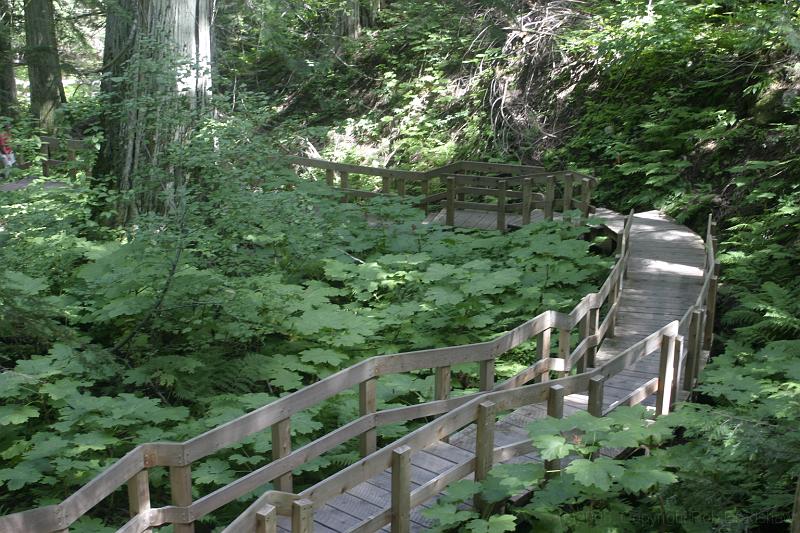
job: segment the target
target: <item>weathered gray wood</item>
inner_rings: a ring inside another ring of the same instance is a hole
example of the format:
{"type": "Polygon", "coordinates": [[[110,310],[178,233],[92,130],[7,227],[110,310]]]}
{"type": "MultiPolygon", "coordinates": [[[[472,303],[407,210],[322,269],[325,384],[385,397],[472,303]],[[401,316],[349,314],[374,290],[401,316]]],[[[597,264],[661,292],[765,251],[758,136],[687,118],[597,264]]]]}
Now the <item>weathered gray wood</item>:
{"type": "MultiPolygon", "coordinates": [[[[372,378],[363,382],[359,386],[359,412],[361,416],[375,413],[377,399],[376,392],[377,378],[372,378]]],[[[375,451],[377,446],[377,433],[375,429],[371,428],[364,432],[359,438],[359,448],[361,456],[364,457],[375,451]]]]}
{"type": "Polygon", "coordinates": [[[680,388],[681,365],[683,361],[684,345],[684,336],[678,335],[675,339],[674,347],[672,381],[670,396],[671,405],[674,405],[678,400],[678,396],[680,388]]]}
{"type": "Polygon", "coordinates": [[[262,509],[256,512],[256,533],[277,533],[277,511],[276,507],[270,504],[266,504],[262,509]]]}
{"type": "MultiPolygon", "coordinates": [[[[291,418],[286,418],[274,424],[271,429],[272,439],[272,456],[273,462],[289,455],[292,449],[291,442],[291,418]]],[[[276,488],[280,491],[290,493],[292,492],[292,475],[290,471],[276,479],[275,484],[276,488]]]]}
{"type": "Polygon", "coordinates": [[[410,513],[411,509],[410,500],[410,494],[411,488],[410,483],[411,457],[412,449],[408,446],[402,446],[393,450],[392,457],[392,506],[391,521],[393,533],[408,533],[410,529],[410,513]]]}
{"type": "MultiPolygon", "coordinates": [[[[191,468],[188,464],[187,466],[174,466],[169,468],[170,485],[172,504],[177,507],[189,507],[192,503],[192,487],[191,468]]],[[[177,533],[194,533],[194,524],[187,516],[184,522],[177,523],[173,525],[173,530],[177,533]]]]}
{"type": "Polygon", "coordinates": [[[335,171],[332,169],[326,169],[326,182],[328,186],[332,187],[334,186],[335,176],[335,171]]]}
{"type": "Polygon", "coordinates": [[[555,176],[547,176],[545,199],[545,203],[544,214],[546,220],[553,220],[554,216],[555,187],[555,176]]]}
{"type": "MultiPolygon", "coordinates": [[[[712,345],[714,333],[714,326],[716,305],[718,278],[716,273],[711,279],[707,297],[707,312],[704,335],[703,346],[704,350],[710,350],[712,345]]],[[[715,274],[719,269],[719,263],[716,263],[715,268],[715,274]]]]}
{"type": "Polygon", "coordinates": [[[143,470],[135,475],[128,481],[127,486],[129,509],[129,516],[134,517],[142,513],[147,513],[150,508],[149,476],[147,470],[143,470]]]}
{"type": "Polygon", "coordinates": [[[456,190],[455,177],[449,175],[446,179],[447,188],[446,211],[446,225],[451,226],[455,225],[455,214],[456,190]]]}
{"type": "MultiPolygon", "coordinates": [[[[480,403],[477,407],[475,467],[475,481],[482,481],[486,479],[493,463],[495,431],[496,403],[489,401],[480,403]]],[[[482,509],[486,506],[479,493],[475,498],[474,504],[478,509],[482,509]]]]}
{"type": "MultiPolygon", "coordinates": [[[[536,345],[537,357],[541,360],[549,358],[551,349],[551,330],[548,328],[538,334],[536,345]]],[[[537,380],[537,382],[544,382],[549,381],[549,372],[544,372],[537,380]]]]}
{"type": "Polygon", "coordinates": [[[599,417],[603,417],[603,409],[604,389],[605,377],[601,375],[597,376],[593,376],[589,381],[588,402],[588,412],[594,416],[599,417]]]}
{"type": "Polygon", "coordinates": [[[658,379],[659,377],[659,387],[657,399],[656,415],[665,415],[669,413],[671,399],[672,381],[674,377],[673,370],[673,363],[675,348],[675,336],[664,336],[661,341],[661,349],[658,379]]]}
{"type": "Polygon", "coordinates": [[[497,229],[502,232],[506,232],[506,191],[507,183],[504,179],[497,182],[497,229]]]}
{"type": "Polygon", "coordinates": [[[493,389],[495,377],[495,362],[494,358],[489,360],[481,361],[479,364],[479,386],[481,391],[488,391],[493,389]]]}
{"type": "MultiPolygon", "coordinates": [[[[559,358],[566,360],[570,359],[570,330],[563,327],[559,329],[558,348],[558,352],[559,358]]],[[[567,368],[567,372],[570,370],[567,368]]]]}
{"type": "Polygon", "coordinates": [[[563,200],[563,212],[566,214],[572,207],[572,201],[574,185],[574,179],[572,174],[566,174],[563,179],[564,183],[563,200]]]}
{"type": "MultiPolygon", "coordinates": [[[[565,390],[563,386],[558,384],[554,384],[549,387],[547,408],[547,415],[554,418],[563,418],[564,414],[564,406],[565,390]]],[[[561,459],[545,460],[545,474],[548,479],[559,476],[561,472],[561,459]]]]}
{"type": "Polygon", "coordinates": [[[531,220],[532,182],[530,178],[524,178],[522,186],[522,224],[525,225],[530,224],[531,220]]]}
{"type": "Polygon", "coordinates": [[[314,514],[313,503],[307,499],[300,499],[292,502],[292,533],[313,533],[314,529],[314,524],[313,520],[314,514]]]}

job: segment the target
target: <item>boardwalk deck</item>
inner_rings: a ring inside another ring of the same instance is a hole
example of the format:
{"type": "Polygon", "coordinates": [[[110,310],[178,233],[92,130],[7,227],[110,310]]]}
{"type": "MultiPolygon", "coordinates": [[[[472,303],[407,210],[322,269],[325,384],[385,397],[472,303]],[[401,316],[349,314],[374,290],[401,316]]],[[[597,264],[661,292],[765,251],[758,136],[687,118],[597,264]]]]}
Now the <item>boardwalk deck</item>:
{"type": "MultiPolygon", "coordinates": [[[[627,279],[621,297],[615,337],[605,340],[597,353],[596,364],[601,365],[661,327],[679,318],[695,301],[702,288],[705,251],[703,240],[695,233],[658,212],[636,214],[631,231],[631,259],[627,279]]],[[[390,469],[379,476],[357,486],[332,500],[314,514],[316,532],[351,531],[368,519],[390,508],[390,469]]],[[[451,437],[448,443],[440,442],[412,455],[412,486],[417,487],[472,456],[475,449],[475,426],[470,426],[451,437]]],[[[632,366],[607,380],[605,384],[604,407],[608,407],[658,375],[658,353],[650,353],[632,366]]],[[[534,419],[546,417],[546,405],[531,405],[516,410],[498,421],[495,430],[495,446],[503,446],[527,439],[526,428],[534,419]]],[[[495,214],[478,211],[456,211],[456,226],[495,229],[495,214]]],[[[611,228],[619,232],[624,224],[624,216],[599,208],[595,216],[602,219],[611,228]]],[[[574,394],[565,397],[565,414],[586,409],[588,398],[584,395],[574,394]]],[[[423,505],[412,510],[411,531],[424,531],[431,525],[421,514],[423,505]]],[[[444,213],[428,215],[428,223],[443,223],[444,213]]],[[[534,454],[515,458],[513,462],[539,460],[534,454]]],[[[280,522],[280,531],[289,531],[288,518],[280,522]]],[[[644,405],[654,406],[654,397],[644,400],[644,405]]],[[[508,222],[514,224],[517,215],[509,215],[508,222]]],[[[534,219],[543,217],[540,211],[533,214],[534,219]]],[[[388,525],[381,531],[389,531],[388,525]]]]}

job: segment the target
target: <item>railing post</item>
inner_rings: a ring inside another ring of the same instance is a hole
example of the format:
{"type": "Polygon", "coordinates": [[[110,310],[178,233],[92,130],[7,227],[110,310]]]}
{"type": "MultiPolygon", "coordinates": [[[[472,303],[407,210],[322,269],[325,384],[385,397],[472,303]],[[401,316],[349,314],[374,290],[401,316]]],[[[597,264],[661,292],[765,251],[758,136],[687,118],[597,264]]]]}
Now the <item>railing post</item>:
{"type": "Polygon", "coordinates": [[[326,169],[326,182],[328,186],[332,187],[334,186],[335,172],[333,169],[326,169]]]}
{"type": "Polygon", "coordinates": [[[446,225],[451,226],[455,226],[455,213],[456,191],[455,177],[451,176],[446,177],[447,188],[446,211],[446,225]]]}
{"type": "Polygon", "coordinates": [[[382,187],[381,192],[384,194],[389,194],[390,192],[391,185],[391,181],[389,177],[383,177],[382,180],[382,187]]]}
{"type": "Polygon", "coordinates": [[[408,446],[402,446],[393,450],[391,464],[391,529],[392,533],[408,533],[410,530],[410,515],[411,509],[410,505],[411,448],[408,446]]]}
{"type": "Polygon", "coordinates": [[[489,391],[493,389],[495,376],[495,359],[490,359],[479,362],[479,386],[481,391],[489,391]]]}
{"type": "MultiPolygon", "coordinates": [[[[173,466],[169,467],[169,471],[172,505],[178,507],[189,507],[192,503],[192,489],[191,466],[188,465],[184,466],[173,466]]],[[[173,531],[176,533],[194,533],[194,523],[190,521],[187,515],[187,522],[173,524],[173,531]]]]}
{"type": "Polygon", "coordinates": [[[719,262],[715,262],[714,267],[714,275],[711,277],[709,287],[707,298],[707,313],[704,336],[703,344],[704,350],[710,350],[713,342],[714,334],[714,327],[717,292],[718,284],[719,262]]]}
{"type": "MultiPolygon", "coordinates": [[[[571,346],[570,345],[571,337],[571,333],[569,329],[560,328],[559,331],[558,345],[558,349],[559,357],[564,360],[566,365],[568,358],[569,360],[571,346]]],[[[562,374],[562,376],[570,372],[571,368],[565,366],[565,370],[562,374]]]]}
{"type": "Polygon", "coordinates": [[[406,183],[405,178],[399,177],[397,178],[396,179],[396,186],[398,195],[403,196],[405,196],[406,192],[406,183]]]}
{"type": "Polygon", "coordinates": [[[592,180],[585,178],[581,182],[581,208],[582,218],[580,222],[585,223],[588,218],[589,214],[592,190],[592,180]]]}
{"type": "Polygon", "coordinates": [[[698,341],[700,334],[700,312],[696,310],[690,314],[689,332],[689,336],[686,344],[687,356],[684,368],[683,390],[689,392],[693,390],[696,376],[697,359],[699,358],[698,341]]]}
{"type": "Polygon", "coordinates": [[[292,502],[292,533],[313,533],[314,528],[313,517],[313,503],[307,499],[300,499],[292,502]]]}
{"type": "Polygon", "coordinates": [[[571,209],[572,203],[574,184],[574,179],[572,174],[568,173],[564,175],[564,178],[563,212],[563,214],[566,221],[568,211],[571,209]]]}
{"type": "Polygon", "coordinates": [[[504,233],[506,232],[506,208],[507,184],[506,180],[497,180],[497,229],[504,233]]]}
{"type": "MultiPolygon", "coordinates": [[[[563,418],[564,410],[565,389],[562,385],[554,384],[549,387],[547,407],[547,415],[554,418],[563,418]]],[[[560,475],[561,467],[561,459],[553,459],[551,460],[546,460],[544,464],[545,470],[545,475],[546,479],[551,479],[560,475]]]]}
{"type": "MultiPolygon", "coordinates": [[[[340,184],[340,188],[344,190],[349,188],[349,172],[339,172],[340,184]]],[[[342,202],[347,203],[349,199],[347,192],[343,191],[343,195],[342,202]]]]}
{"type": "Polygon", "coordinates": [[[522,181],[522,225],[526,225],[530,224],[531,220],[532,198],[532,182],[531,178],[524,178],[522,181]]]}
{"type": "Polygon", "coordinates": [[[669,413],[671,401],[672,383],[674,377],[673,359],[674,361],[675,336],[662,336],[659,366],[658,386],[656,412],[656,416],[665,415],[669,413]]]}
{"type": "MultiPolygon", "coordinates": [[[[272,441],[272,459],[274,461],[289,455],[292,449],[291,442],[291,418],[286,418],[276,423],[271,427],[272,441]]],[[[291,471],[281,476],[275,480],[275,485],[277,490],[290,493],[293,491],[292,486],[293,485],[291,471]]]]}
{"type": "MultiPolygon", "coordinates": [[[[424,198],[430,195],[430,182],[431,178],[427,177],[421,181],[421,193],[424,198]]],[[[429,206],[426,200],[424,204],[425,208],[425,214],[428,215],[429,206]]]]}
{"type": "Polygon", "coordinates": [[[544,214],[546,220],[551,221],[553,220],[554,216],[555,188],[555,177],[551,175],[547,177],[545,197],[544,214]]]}
{"type": "Polygon", "coordinates": [[[148,470],[144,469],[132,477],[127,483],[127,487],[129,506],[129,512],[130,518],[139,515],[137,514],[148,512],[151,506],[150,499],[148,470]]]}
{"type": "Polygon", "coordinates": [[[679,335],[675,339],[673,362],[673,377],[671,395],[671,405],[675,405],[678,400],[678,393],[680,389],[679,385],[681,372],[680,371],[682,354],[684,347],[684,337],[679,335]]]}
{"type": "Polygon", "coordinates": [[[603,417],[604,387],[605,377],[601,375],[597,375],[592,377],[589,381],[588,398],[588,403],[587,410],[592,416],[599,417],[603,417]]]}
{"type": "MultiPolygon", "coordinates": [[[[588,337],[589,333],[589,323],[590,319],[588,311],[581,320],[579,324],[579,339],[578,344],[588,337]]],[[[583,353],[585,354],[576,362],[577,373],[581,373],[585,372],[587,365],[587,353],[583,353]]]]}
{"type": "MultiPolygon", "coordinates": [[[[475,481],[484,481],[492,467],[494,451],[494,438],[496,405],[494,402],[488,401],[478,405],[477,412],[476,433],[475,472],[474,477],[475,481]]],[[[475,507],[482,511],[485,508],[486,504],[478,493],[474,499],[475,507]]]]}
{"type": "MultiPolygon", "coordinates": [[[[435,371],[434,396],[434,400],[446,400],[449,398],[451,390],[451,366],[445,366],[443,367],[437,367],[435,371]]],[[[440,440],[443,442],[448,442],[450,438],[444,437],[440,440]]]]}
{"type": "MultiPolygon", "coordinates": [[[[599,318],[600,308],[590,308],[588,315],[589,319],[587,336],[593,336],[597,335],[599,326],[599,318]]],[[[586,360],[586,366],[592,368],[596,366],[597,343],[593,346],[591,346],[587,349],[586,360]]]]}
{"type": "MultiPolygon", "coordinates": [[[[376,412],[376,378],[371,378],[364,381],[359,384],[359,410],[361,417],[376,412]]],[[[377,433],[375,428],[371,428],[359,436],[359,446],[361,457],[365,457],[375,451],[377,446],[377,433]]]]}
{"type": "MultiPolygon", "coordinates": [[[[622,272],[620,272],[618,278],[612,285],[610,291],[610,304],[609,312],[611,315],[609,322],[609,326],[606,333],[606,338],[614,338],[615,336],[616,317],[619,307],[613,308],[619,302],[620,286],[620,282],[622,278],[622,272]]],[[[616,262],[620,262],[621,256],[617,256],[616,262]]]]}
{"type": "MultiPolygon", "coordinates": [[[[550,357],[551,345],[551,329],[548,328],[537,335],[537,357],[541,360],[547,359],[550,357]]],[[[546,382],[550,380],[549,371],[546,371],[537,378],[536,382],[546,382]]]]}
{"type": "Polygon", "coordinates": [[[256,512],[256,533],[277,533],[277,511],[276,507],[270,504],[266,504],[262,509],[256,512]]]}

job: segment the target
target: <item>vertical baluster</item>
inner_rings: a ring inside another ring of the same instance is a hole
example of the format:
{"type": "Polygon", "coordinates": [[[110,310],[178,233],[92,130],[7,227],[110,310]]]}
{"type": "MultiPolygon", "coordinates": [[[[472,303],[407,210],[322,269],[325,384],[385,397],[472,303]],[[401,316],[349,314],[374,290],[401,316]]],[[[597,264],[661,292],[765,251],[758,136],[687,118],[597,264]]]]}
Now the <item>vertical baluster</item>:
{"type": "Polygon", "coordinates": [[[332,169],[326,169],[326,182],[328,186],[333,187],[334,185],[335,175],[335,171],[332,169]]]}
{"type": "Polygon", "coordinates": [[[592,180],[584,177],[581,181],[581,211],[582,217],[581,222],[585,223],[588,218],[590,209],[591,202],[592,186],[592,180]]]}
{"type": "Polygon", "coordinates": [[[479,361],[479,384],[481,391],[489,391],[493,389],[495,376],[495,363],[494,359],[479,361]]]}
{"type": "Polygon", "coordinates": [[[313,504],[310,500],[304,499],[300,499],[292,502],[292,533],[313,533],[314,528],[313,515],[313,504]]]}
{"type": "Polygon", "coordinates": [[[665,415],[669,413],[671,401],[672,381],[674,378],[673,369],[673,365],[675,341],[675,336],[662,336],[660,359],[659,366],[657,402],[656,411],[656,416],[665,415]]]}
{"type": "Polygon", "coordinates": [[[381,192],[384,194],[389,194],[391,191],[391,181],[389,177],[384,176],[382,179],[382,187],[381,192]]]}
{"type": "Polygon", "coordinates": [[[524,178],[522,181],[522,225],[530,224],[531,220],[532,200],[532,182],[531,178],[524,178]]]}
{"type": "MultiPolygon", "coordinates": [[[[377,378],[371,378],[359,384],[359,407],[360,415],[363,416],[376,412],[376,390],[377,378]]],[[[376,450],[377,442],[377,436],[376,429],[372,428],[363,433],[359,438],[359,445],[361,456],[364,457],[372,453],[376,450]]]]}
{"type": "Polygon", "coordinates": [[[151,506],[150,499],[148,470],[145,469],[133,476],[127,483],[127,487],[129,506],[129,513],[130,517],[134,517],[139,514],[148,512],[151,506]]]}
{"type": "Polygon", "coordinates": [[[396,183],[397,193],[401,196],[405,196],[406,192],[406,183],[405,178],[399,177],[397,178],[396,179],[396,183]]]}
{"type": "Polygon", "coordinates": [[[673,377],[671,391],[671,406],[678,402],[679,382],[680,382],[682,358],[684,346],[684,337],[679,335],[675,338],[673,362],[673,377]]]}
{"type": "Polygon", "coordinates": [[[546,220],[552,221],[554,217],[555,189],[555,177],[551,175],[547,177],[545,197],[544,214],[546,220]]]}
{"type": "Polygon", "coordinates": [[[689,335],[687,343],[687,356],[684,368],[683,389],[688,392],[693,391],[696,375],[697,359],[699,358],[698,341],[700,334],[700,312],[695,310],[690,314],[689,335]]]}
{"type": "Polygon", "coordinates": [[[601,375],[597,375],[592,377],[589,382],[588,401],[588,412],[595,417],[603,417],[604,389],[605,377],[601,375]]]}
{"type": "Polygon", "coordinates": [[[562,211],[564,216],[564,220],[568,219],[567,213],[571,210],[574,186],[574,178],[572,174],[568,173],[564,175],[564,184],[563,207],[562,211]]]}
{"type": "Polygon", "coordinates": [[[256,512],[256,533],[277,533],[277,510],[275,506],[267,504],[264,507],[256,512]]]}
{"type": "Polygon", "coordinates": [[[343,195],[342,202],[344,203],[348,202],[349,198],[348,193],[344,190],[349,188],[349,172],[339,172],[340,184],[340,188],[343,189],[343,195]]]}
{"type": "MultiPolygon", "coordinates": [[[[476,481],[484,481],[492,467],[494,451],[494,441],[496,406],[493,402],[487,401],[478,405],[477,413],[476,432],[475,473],[474,477],[476,481]]],[[[478,493],[474,500],[475,507],[482,511],[486,508],[486,504],[478,493]]]]}
{"type": "Polygon", "coordinates": [[[498,180],[497,185],[497,229],[505,233],[506,229],[506,208],[507,184],[506,180],[498,180]]]}
{"type": "MultiPolygon", "coordinates": [[[[537,335],[537,356],[539,360],[547,359],[550,357],[551,345],[551,329],[548,328],[537,335]]],[[[545,382],[549,381],[549,371],[546,371],[537,378],[535,382],[545,382]]]]}
{"type": "MultiPolygon", "coordinates": [[[[286,418],[276,423],[271,427],[272,441],[272,459],[275,460],[285,457],[291,453],[291,418],[286,418]]],[[[292,493],[292,475],[290,471],[276,479],[275,485],[278,491],[292,493]]]]}
{"type": "Polygon", "coordinates": [[[720,268],[720,263],[715,261],[714,268],[714,274],[711,278],[707,298],[707,313],[704,336],[703,346],[705,350],[710,350],[713,342],[715,314],[718,285],[718,276],[720,268]]]}
{"type": "MultiPolygon", "coordinates": [[[[600,308],[591,308],[588,312],[587,316],[588,318],[588,322],[587,337],[593,336],[597,335],[599,326],[599,318],[600,308]]],[[[594,368],[596,365],[597,343],[587,349],[587,353],[585,358],[587,367],[594,368]]]]}
{"type": "MultiPolygon", "coordinates": [[[[443,367],[439,367],[435,369],[434,400],[446,400],[449,398],[451,390],[451,366],[445,366],[443,367]]],[[[441,438],[442,442],[448,442],[448,437],[441,438]]]]}
{"type": "MultiPolygon", "coordinates": [[[[554,418],[563,418],[564,412],[564,400],[566,391],[563,385],[555,384],[549,387],[547,407],[547,415],[554,418]]],[[[551,479],[560,475],[561,467],[561,459],[545,460],[545,475],[547,479],[551,479]]]]}
{"type": "MultiPolygon", "coordinates": [[[[588,311],[581,320],[579,324],[579,338],[578,345],[589,335],[589,331],[590,325],[589,326],[590,318],[588,311]]],[[[585,372],[587,364],[587,352],[576,361],[576,368],[578,373],[585,372]]]]}
{"type": "Polygon", "coordinates": [[[391,529],[392,533],[408,533],[410,530],[410,496],[411,482],[410,478],[411,472],[411,455],[412,449],[408,446],[401,446],[392,451],[391,494],[391,529]]]}
{"type": "Polygon", "coordinates": [[[559,357],[565,361],[565,369],[562,376],[568,374],[572,368],[567,362],[570,356],[570,349],[571,333],[569,329],[561,328],[559,330],[558,349],[559,357]]]}
{"type": "Polygon", "coordinates": [[[456,188],[455,177],[451,176],[446,177],[447,185],[446,215],[446,225],[451,226],[455,226],[455,212],[456,188]]]}
{"type": "MultiPolygon", "coordinates": [[[[191,468],[190,464],[185,466],[170,466],[169,471],[170,483],[172,504],[177,507],[189,507],[192,503],[192,489],[191,468]]],[[[175,533],[194,533],[194,524],[188,515],[185,515],[185,522],[173,524],[173,529],[175,533]]]]}

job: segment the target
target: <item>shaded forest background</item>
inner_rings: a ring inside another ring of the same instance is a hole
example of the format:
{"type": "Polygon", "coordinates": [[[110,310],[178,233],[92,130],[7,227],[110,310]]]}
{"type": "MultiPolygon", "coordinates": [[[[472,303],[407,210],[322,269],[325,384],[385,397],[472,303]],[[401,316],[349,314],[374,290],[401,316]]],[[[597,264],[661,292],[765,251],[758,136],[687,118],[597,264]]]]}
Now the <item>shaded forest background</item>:
{"type": "MultiPolygon", "coordinates": [[[[484,340],[545,309],[568,309],[602,278],[610,260],[592,253],[580,230],[553,222],[506,235],[420,226],[418,212],[401,198],[342,205],[320,176],[294,172],[280,156],[299,153],[361,164],[423,169],[460,159],[521,163],[593,173],[600,181],[595,203],[621,211],[659,208],[701,233],[709,211],[718,222],[722,271],[718,336],[696,400],[655,429],[641,431],[652,461],[637,487],[577,479],[492,527],[579,531],[611,525],[627,530],[732,531],[787,531],[800,467],[800,158],[800,8],[790,0],[411,1],[191,1],[0,0],[0,113],[10,121],[13,148],[28,165],[13,170],[8,181],[41,176],[41,135],[83,139],[88,147],[53,177],[67,186],[49,190],[40,184],[0,195],[0,515],[60,501],[139,442],[186,439],[371,355],[484,340]],[[391,227],[370,228],[368,216],[391,220],[391,227]]],[[[259,436],[206,460],[193,471],[195,486],[206,493],[269,460],[270,440],[259,436]]],[[[358,413],[356,394],[292,420],[298,447],[358,413]]],[[[432,394],[433,376],[421,374],[381,380],[379,408],[413,403],[432,394]]],[[[301,486],[356,460],[356,449],[344,446],[296,471],[301,486]]],[[[118,501],[76,525],[75,531],[101,531],[125,513],[124,494],[118,501]]],[[[477,388],[474,368],[457,370],[456,387],[465,393],[477,388]]],[[[208,531],[227,523],[247,502],[206,519],[208,531]]],[[[497,369],[510,374],[532,355],[519,349],[497,369]]],[[[412,428],[400,425],[382,431],[384,443],[412,428]]],[[[444,525],[478,531],[475,516],[444,525]]],[[[152,473],[152,482],[166,494],[166,474],[152,473]]]]}

